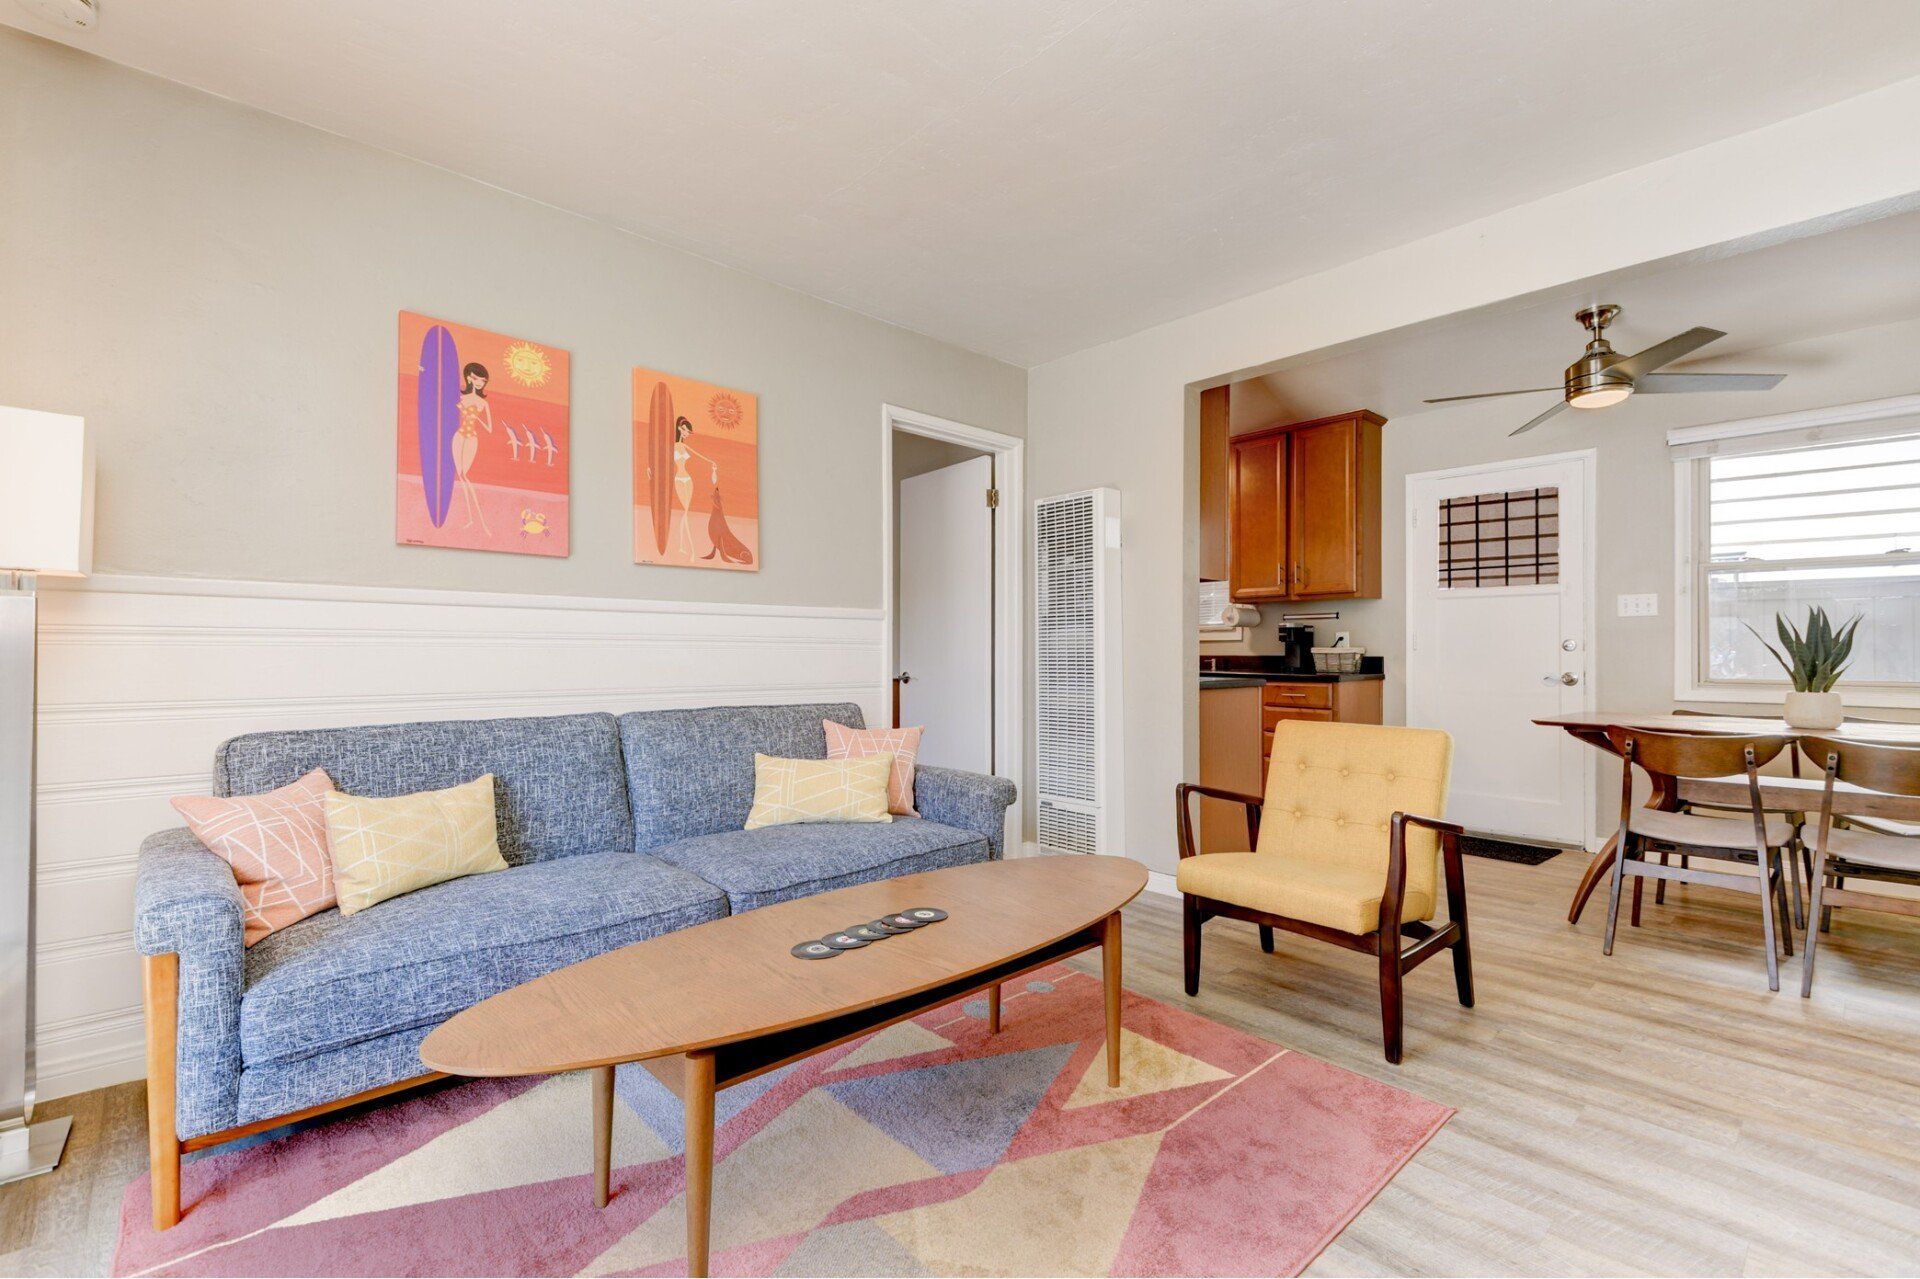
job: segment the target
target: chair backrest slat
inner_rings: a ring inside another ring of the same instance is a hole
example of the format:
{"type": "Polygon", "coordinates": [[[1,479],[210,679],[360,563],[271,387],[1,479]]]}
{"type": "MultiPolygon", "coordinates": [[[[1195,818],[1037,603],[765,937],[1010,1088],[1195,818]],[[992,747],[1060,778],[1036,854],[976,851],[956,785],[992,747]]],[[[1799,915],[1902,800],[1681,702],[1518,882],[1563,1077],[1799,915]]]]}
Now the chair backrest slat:
{"type": "Polygon", "coordinates": [[[1835,779],[1881,793],[1920,795],[1920,748],[1888,745],[1827,738],[1811,737],[1800,740],[1800,748],[1816,768],[1826,769],[1830,755],[1836,758],[1835,779]]]}
{"type": "Polygon", "coordinates": [[[1626,727],[1609,728],[1608,737],[1616,750],[1650,771],[1682,778],[1722,777],[1746,773],[1748,749],[1752,749],[1755,766],[1762,766],[1777,757],[1790,740],[1783,736],[1759,736],[1661,733],[1626,727]]]}

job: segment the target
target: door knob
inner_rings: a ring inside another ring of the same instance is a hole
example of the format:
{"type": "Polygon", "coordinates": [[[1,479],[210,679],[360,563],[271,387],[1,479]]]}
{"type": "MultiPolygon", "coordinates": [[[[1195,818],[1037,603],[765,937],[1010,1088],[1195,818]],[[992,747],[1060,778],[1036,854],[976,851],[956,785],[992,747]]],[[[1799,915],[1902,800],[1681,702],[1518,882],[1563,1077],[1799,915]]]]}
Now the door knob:
{"type": "Polygon", "coordinates": [[[906,684],[910,683],[912,679],[911,674],[903,671],[898,678],[898,682],[902,684],[906,684]]]}
{"type": "Polygon", "coordinates": [[[1577,685],[1580,681],[1580,675],[1570,672],[1561,674],[1559,678],[1562,685],[1572,686],[1577,685]]]}

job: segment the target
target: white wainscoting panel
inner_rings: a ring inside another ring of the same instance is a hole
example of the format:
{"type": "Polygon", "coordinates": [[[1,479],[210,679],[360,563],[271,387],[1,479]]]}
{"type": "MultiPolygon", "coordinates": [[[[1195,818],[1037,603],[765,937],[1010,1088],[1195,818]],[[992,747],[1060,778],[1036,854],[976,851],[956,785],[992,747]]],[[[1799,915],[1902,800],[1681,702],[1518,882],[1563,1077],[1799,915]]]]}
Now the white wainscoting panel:
{"type": "Polygon", "coordinates": [[[708,705],[848,701],[860,704],[870,723],[890,722],[880,610],[710,605],[625,600],[101,576],[76,586],[54,585],[41,594],[38,826],[39,1096],[48,1098],[142,1077],[144,1066],[139,966],[130,936],[137,846],[150,832],[179,824],[168,797],[208,791],[214,749],[229,736],[257,730],[708,705]]]}

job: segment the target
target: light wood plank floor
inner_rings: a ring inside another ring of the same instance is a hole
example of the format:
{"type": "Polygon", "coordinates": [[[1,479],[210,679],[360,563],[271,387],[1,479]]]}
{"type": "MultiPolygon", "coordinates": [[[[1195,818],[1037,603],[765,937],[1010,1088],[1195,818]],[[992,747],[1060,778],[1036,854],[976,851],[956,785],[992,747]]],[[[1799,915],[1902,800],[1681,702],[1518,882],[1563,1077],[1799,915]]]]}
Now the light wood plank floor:
{"type": "MultiPolygon", "coordinates": [[[[1753,900],[1701,887],[1680,888],[1621,939],[1611,960],[1600,956],[1601,910],[1569,929],[1563,911],[1585,856],[1567,853],[1538,868],[1467,858],[1479,1006],[1461,1010],[1444,956],[1409,979],[1405,1063],[1390,1068],[1379,1055],[1375,974],[1366,958],[1281,934],[1273,957],[1260,954],[1252,926],[1217,920],[1209,928],[1201,998],[1181,993],[1178,903],[1150,894],[1127,911],[1126,970],[1128,987],[1459,1108],[1458,1114],[1315,1264],[1310,1274],[1792,1274],[1920,1272],[1920,926],[1894,917],[1845,912],[1823,949],[1813,1001],[1797,997],[1797,959],[1784,968],[1781,994],[1766,991],[1753,900]]],[[[46,1111],[76,1115],[74,1144],[56,1175],[0,1189],[0,1274],[101,1273],[109,1265],[122,1189],[143,1161],[141,1087],[132,1084],[50,1104],[46,1111]]]]}

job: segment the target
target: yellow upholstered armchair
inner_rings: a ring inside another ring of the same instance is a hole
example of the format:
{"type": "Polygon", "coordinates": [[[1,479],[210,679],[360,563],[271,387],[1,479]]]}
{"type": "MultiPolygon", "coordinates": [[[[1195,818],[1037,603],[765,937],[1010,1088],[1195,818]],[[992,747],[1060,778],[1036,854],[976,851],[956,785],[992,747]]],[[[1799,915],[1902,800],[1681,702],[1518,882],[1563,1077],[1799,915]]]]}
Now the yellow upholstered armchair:
{"type": "Polygon", "coordinates": [[[1265,798],[1182,782],[1176,789],[1180,859],[1176,881],[1184,897],[1185,987],[1189,996],[1198,994],[1202,925],[1217,915],[1258,924],[1263,951],[1272,953],[1275,927],[1378,957],[1386,1059],[1397,1064],[1402,1056],[1402,974],[1442,950],[1452,950],[1459,1002],[1471,1008],[1473,996],[1464,878],[1458,842],[1461,828],[1441,820],[1449,784],[1452,744],[1448,734],[1433,730],[1283,719],[1274,731],[1265,798]],[[1195,854],[1189,796],[1198,794],[1246,805],[1250,851],[1195,854]],[[1437,927],[1427,922],[1436,912],[1443,862],[1448,921],[1437,927]]]}

